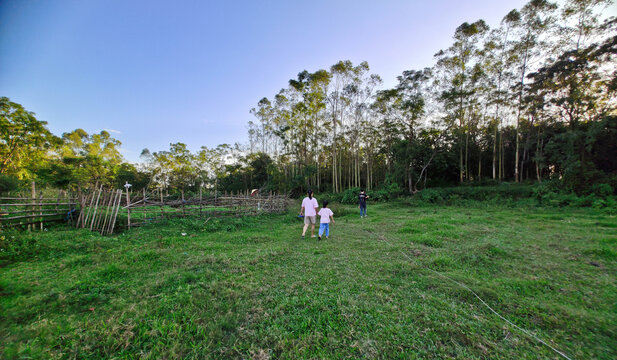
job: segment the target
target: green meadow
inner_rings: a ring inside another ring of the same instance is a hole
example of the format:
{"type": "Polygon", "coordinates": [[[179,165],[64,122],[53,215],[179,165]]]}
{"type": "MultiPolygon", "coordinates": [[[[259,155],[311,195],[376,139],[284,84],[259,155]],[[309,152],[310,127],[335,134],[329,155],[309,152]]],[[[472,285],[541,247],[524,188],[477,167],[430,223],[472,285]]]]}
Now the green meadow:
{"type": "Polygon", "coordinates": [[[616,359],[617,355],[617,216],[595,209],[483,206],[422,206],[403,200],[369,206],[369,217],[361,219],[353,206],[334,205],[335,220],[329,240],[300,239],[302,225],[295,207],[285,214],[223,219],[176,219],[105,237],[86,231],[59,227],[40,232],[0,232],[0,357],[6,359],[158,359],[162,358],[315,359],[558,359],[558,354],[498,318],[470,292],[438,274],[442,274],[469,287],[500,314],[575,359],[616,359]]]}

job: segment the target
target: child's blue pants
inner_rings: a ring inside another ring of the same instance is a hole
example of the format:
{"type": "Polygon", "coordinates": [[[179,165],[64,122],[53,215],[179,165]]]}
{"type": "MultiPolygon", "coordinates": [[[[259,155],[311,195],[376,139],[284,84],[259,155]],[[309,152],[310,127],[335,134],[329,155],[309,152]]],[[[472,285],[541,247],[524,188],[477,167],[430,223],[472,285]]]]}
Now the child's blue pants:
{"type": "Polygon", "coordinates": [[[364,206],[360,205],[360,214],[361,216],[365,216],[366,214],[366,205],[364,206]]]}
{"type": "Polygon", "coordinates": [[[329,235],[329,223],[321,223],[320,225],[319,232],[319,236],[322,236],[325,231],[325,236],[328,237],[329,235]]]}

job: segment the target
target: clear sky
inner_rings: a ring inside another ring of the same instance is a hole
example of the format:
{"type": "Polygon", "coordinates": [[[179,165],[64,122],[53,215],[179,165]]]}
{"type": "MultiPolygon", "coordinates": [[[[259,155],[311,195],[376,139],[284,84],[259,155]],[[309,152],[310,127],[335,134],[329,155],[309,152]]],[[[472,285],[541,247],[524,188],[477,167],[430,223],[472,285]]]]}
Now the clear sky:
{"type": "Polygon", "coordinates": [[[68,0],[64,1],[0,0],[0,96],[6,96],[37,114],[37,118],[48,122],[50,130],[57,135],[79,128],[91,133],[105,129],[122,142],[122,153],[128,161],[137,161],[143,147],[154,151],[167,150],[170,142],[185,142],[193,152],[203,145],[212,147],[220,143],[246,142],[246,123],[254,118],[248,112],[263,96],[272,97],[302,70],[327,69],[339,60],[368,61],[372,71],[382,77],[385,86],[392,86],[401,71],[431,66],[436,51],[450,46],[455,28],[463,22],[484,19],[493,28],[510,9],[522,7],[526,1],[481,0],[371,1],[360,0],[198,1],[68,0]]]}

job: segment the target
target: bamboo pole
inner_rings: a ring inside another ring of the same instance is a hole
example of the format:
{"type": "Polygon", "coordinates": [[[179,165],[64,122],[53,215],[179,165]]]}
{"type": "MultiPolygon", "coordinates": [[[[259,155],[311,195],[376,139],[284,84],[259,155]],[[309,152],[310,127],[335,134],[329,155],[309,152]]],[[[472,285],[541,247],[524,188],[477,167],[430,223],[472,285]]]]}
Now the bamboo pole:
{"type": "Polygon", "coordinates": [[[104,224],[101,230],[101,234],[104,235],[108,233],[109,233],[109,228],[113,219],[113,215],[115,210],[115,206],[117,198],[116,192],[117,191],[113,190],[110,193],[110,205],[108,206],[109,210],[109,217],[104,224]]]}
{"type": "Polygon", "coordinates": [[[100,211],[98,211],[98,205],[97,208],[97,212],[99,212],[99,216],[95,218],[94,226],[91,230],[98,230],[101,220],[103,213],[103,208],[104,208],[107,197],[107,195],[102,186],[101,187],[101,192],[102,198],[100,202],[100,211]]]}
{"type": "Polygon", "coordinates": [[[104,220],[100,228],[100,232],[102,236],[103,235],[105,231],[105,228],[108,222],[108,220],[111,204],[112,206],[112,202],[114,199],[113,192],[110,191],[104,217],[104,220]]]}
{"type": "Polygon", "coordinates": [[[110,228],[110,234],[112,233],[114,229],[117,216],[121,203],[121,198],[122,192],[121,190],[117,190],[118,198],[117,204],[114,215],[112,224],[110,228]]]}
{"type": "Polygon", "coordinates": [[[94,198],[96,191],[98,188],[98,181],[97,181],[94,186],[93,190],[90,195],[89,193],[90,199],[90,204],[88,207],[87,213],[86,214],[84,218],[82,218],[82,228],[85,228],[87,223],[93,206],[94,198]]]}
{"type": "Polygon", "coordinates": [[[98,209],[99,199],[100,201],[100,196],[102,192],[102,184],[101,187],[98,191],[98,193],[96,203],[95,203],[90,226],[90,230],[92,231],[94,223],[96,218],[96,214],[98,209]]]}

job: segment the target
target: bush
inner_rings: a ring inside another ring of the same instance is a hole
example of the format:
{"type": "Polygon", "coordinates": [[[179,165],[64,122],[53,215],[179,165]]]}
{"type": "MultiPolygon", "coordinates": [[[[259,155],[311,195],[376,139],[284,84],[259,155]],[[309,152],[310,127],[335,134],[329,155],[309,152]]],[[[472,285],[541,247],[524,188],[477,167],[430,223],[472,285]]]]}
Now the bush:
{"type": "Polygon", "coordinates": [[[343,192],[339,201],[344,204],[357,204],[358,202],[358,195],[361,189],[356,187],[345,190],[344,192],[343,192]]]}
{"type": "Polygon", "coordinates": [[[16,190],[20,187],[20,181],[15,177],[8,175],[0,174],[0,193],[4,193],[16,190]]]}
{"type": "Polygon", "coordinates": [[[592,185],[590,189],[591,193],[596,195],[601,198],[606,198],[613,194],[614,190],[612,186],[608,184],[602,183],[600,184],[596,184],[592,185]]]}
{"type": "Polygon", "coordinates": [[[467,201],[515,201],[532,197],[534,193],[533,189],[530,185],[508,184],[503,184],[498,186],[489,186],[479,187],[465,186],[442,188],[431,188],[425,189],[415,194],[414,198],[424,202],[434,203],[455,204],[467,201]]]}

